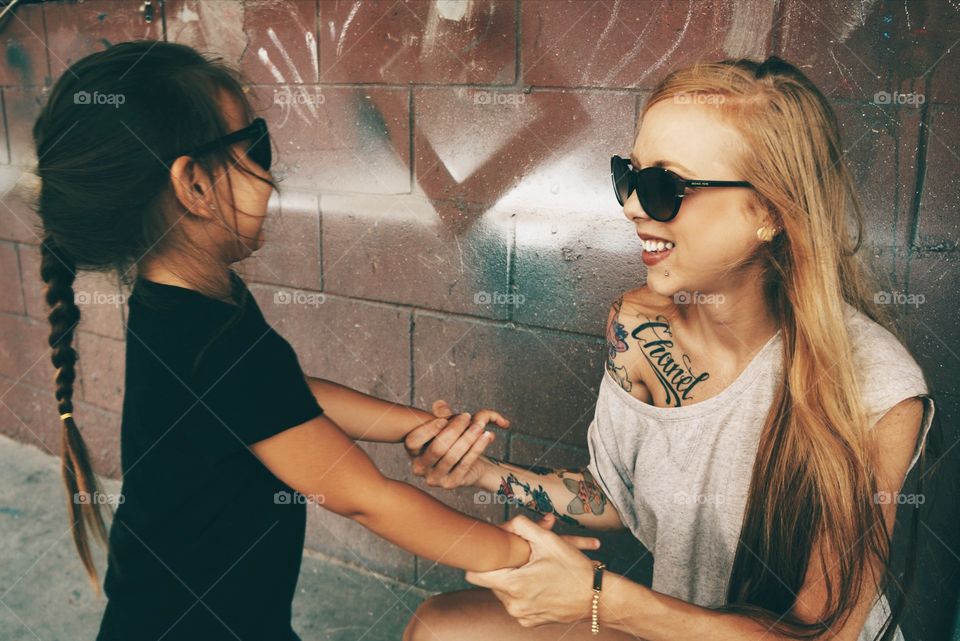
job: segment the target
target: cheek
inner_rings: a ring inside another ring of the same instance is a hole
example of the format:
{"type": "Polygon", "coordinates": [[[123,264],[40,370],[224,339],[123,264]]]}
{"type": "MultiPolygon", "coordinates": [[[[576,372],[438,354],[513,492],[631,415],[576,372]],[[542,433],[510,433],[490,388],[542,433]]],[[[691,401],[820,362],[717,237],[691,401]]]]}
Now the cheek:
{"type": "Polygon", "coordinates": [[[683,251],[678,251],[676,255],[677,263],[689,268],[706,270],[723,269],[745,260],[755,248],[756,242],[755,230],[747,218],[735,209],[729,209],[722,206],[716,208],[708,206],[707,201],[702,201],[688,211],[681,209],[674,236],[683,251]],[[684,213],[690,214],[681,221],[684,213]]]}

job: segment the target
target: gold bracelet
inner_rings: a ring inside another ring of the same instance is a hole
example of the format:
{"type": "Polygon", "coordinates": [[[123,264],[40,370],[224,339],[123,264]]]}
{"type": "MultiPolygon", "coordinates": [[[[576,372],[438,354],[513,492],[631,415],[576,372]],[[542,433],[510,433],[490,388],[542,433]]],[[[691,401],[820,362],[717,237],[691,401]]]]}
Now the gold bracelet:
{"type": "Polygon", "coordinates": [[[596,565],[594,569],[593,592],[591,608],[591,631],[593,635],[599,634],[599,628],[598,613],[599,601],[601,590],[603,571],[606,567],[605,563],[601,562],[596,565]]]}

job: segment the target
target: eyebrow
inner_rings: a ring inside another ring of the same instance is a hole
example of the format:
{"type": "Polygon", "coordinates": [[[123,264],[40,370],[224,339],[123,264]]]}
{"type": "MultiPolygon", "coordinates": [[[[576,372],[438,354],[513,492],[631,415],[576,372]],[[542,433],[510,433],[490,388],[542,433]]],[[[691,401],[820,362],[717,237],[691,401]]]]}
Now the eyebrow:
{"type": "MultiPolygon", "coordinates": [[[[664,167],[673,166],[683,171],[689,175],[696,173],[680,164],[672,161],[656,160],[649,166],[660,167],[664,167]]],[[[637,157],[631,152],[630,159],[635,167],[641,167],[642,165],[637,157]]]]}

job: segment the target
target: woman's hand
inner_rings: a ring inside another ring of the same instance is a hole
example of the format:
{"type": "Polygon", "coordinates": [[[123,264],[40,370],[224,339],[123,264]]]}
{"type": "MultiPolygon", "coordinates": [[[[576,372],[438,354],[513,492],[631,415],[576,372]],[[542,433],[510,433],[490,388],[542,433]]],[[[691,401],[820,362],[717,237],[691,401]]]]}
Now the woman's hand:
{"type": "Polygon", "coordinates": [[[553,515],[546,515],[538,524],[521,515],[505,523],[501,527],[527,540],[531,548],[530,562],[520,568],[502,569],[485,572],[466,572],[465,579],[474,585],[490,588],[511,615],[525,628],[551,623],[571,623],[590,619],[594,562],[579,550],[599,548],[599,541],[590,537],[562,537],[551,531],[556,519],[553,515]]]}
{"type": "Polygon", "coordinates": [[[417,476],[423,477],[428,485],[449,489],[476,484],[480,477],[483,467],[479,458],[494,439],[494,434],[484,430],[488,423],[492,423],[502,428],[509,428],[509,421],[495,410],[483,409],[472,415],[464,413],[453,416],[452,411],[445,401],[440,400],[433,402],[432,411],[435,416],[450,419],[445,421],[430,421],[410,431],[403,442],[411,462],[412,471],[417,476]]]}

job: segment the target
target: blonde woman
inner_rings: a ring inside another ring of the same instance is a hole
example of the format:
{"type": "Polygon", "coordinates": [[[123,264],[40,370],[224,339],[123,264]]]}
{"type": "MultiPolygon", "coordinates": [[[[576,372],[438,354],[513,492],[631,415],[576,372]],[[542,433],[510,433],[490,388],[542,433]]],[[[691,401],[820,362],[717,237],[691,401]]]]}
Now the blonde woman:
{"type": "Polygon", "coordinates": [[[874,304],[877,293],[858,257],[863,222],[853,182],[844,163],[836,117],[822,93],[795,67],[773,56],[762,63],[746,60],[699,64],[673,72],[653,91],[642,112],[639,131],[629,159],[612,159],[615,194],[641,240],[648,272],[645,286],[625,293],[610,309],[607,328],[609,354],[588,436],[589,466],[581,470],[556,470],[511,464],[481,456],[489,440],[463,419],[453,420],[420,455],[419,448],[434,434],[425,426],[407,437],[415,473],[444,488],[470,484],[503,494],[547,515],[539,525],[519,516],[503,526],[531,542],[531,561],[521,568],[466,574],[467,581],[486,588],[434,596],[422,605],[406,630],[407,641],[583,639],[669,641],[824,638],[848,641],[903,638],[897,623],[905,591],[888,566],[890,545],[902,481],[920,457],[935,409],[923,373],[874,304]],[[606,570],[549,530],[557,519],[598,530],[628,528],[655,557],[650,588],[606,570]]]}

